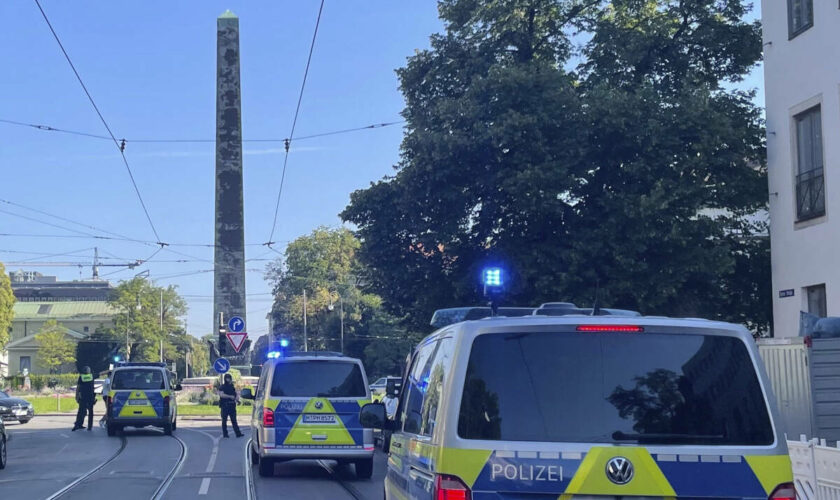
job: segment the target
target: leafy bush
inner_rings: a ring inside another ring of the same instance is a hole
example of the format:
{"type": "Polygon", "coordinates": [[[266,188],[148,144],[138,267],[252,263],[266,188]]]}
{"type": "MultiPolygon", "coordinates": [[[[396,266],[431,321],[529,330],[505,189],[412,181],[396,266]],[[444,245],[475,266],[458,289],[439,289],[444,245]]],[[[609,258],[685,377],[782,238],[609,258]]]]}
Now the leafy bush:
{"type": "MultiPolygon", "coordinates": [[[[49,389],[68,388],[76,385],[79,374],[29,374],[31,390],[36,392],[40,392],[45,389],[49,389]]],[[[21,375],[7,376],[3,381],[2,386],[14,390],[22,390],[24,386],[25,377],[21,375]]]]}

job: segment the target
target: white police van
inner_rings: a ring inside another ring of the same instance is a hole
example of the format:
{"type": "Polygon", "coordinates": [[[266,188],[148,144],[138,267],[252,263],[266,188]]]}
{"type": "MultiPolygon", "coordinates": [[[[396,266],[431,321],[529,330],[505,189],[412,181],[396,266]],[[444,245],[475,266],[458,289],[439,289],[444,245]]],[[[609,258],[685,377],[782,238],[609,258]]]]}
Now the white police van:
{"type": "Polygon", "coordinates": [[[392,430],[385,487],[385,499],[463,499],[482,500],[602,498],[712,498],[795,499],[791,466],[772,392],[750,333],[741,326],[704,320],[633,316],[535,315],[516,318],[497,317],[451,324],[426,337],[414,351],[406,371],[395,422],[386,420],[382,404],[367,404],[359,414],[363,426],[392,430]]]}
{"type": "Polygon", "coordinates": [[[353,463],[358,477],[370,478],[373,471],[374,442],[372,430],[362,428],[359,422],[359,409],[372,400],[363,365],[359,359],[344,356],[338,353],[320,352],[290,353],[284,356],[272,351],[272,356],[264,363],[255,394],[248,388],[242,390],[242,398],[254,400],[251,418],[252,438],[250,451],[252,464],[257,464],[261,476],[273,476],[275,462],[294,459],[334,459],[341,463],[353,463]]]}

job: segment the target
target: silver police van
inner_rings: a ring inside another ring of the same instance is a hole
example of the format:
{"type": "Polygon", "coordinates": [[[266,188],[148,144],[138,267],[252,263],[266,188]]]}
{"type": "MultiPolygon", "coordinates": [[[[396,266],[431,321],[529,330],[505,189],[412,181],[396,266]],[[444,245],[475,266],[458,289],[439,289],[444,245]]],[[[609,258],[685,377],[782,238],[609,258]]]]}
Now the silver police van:
{"type": "Polygon", "coordinates": [[[385,499],[448,499],[699,498],[795,499],[790,459],[773,396],[751,335],[741,326],[703,320],[632,316],[535,315],[516,318],[490,318],[448,325],[424,339],[412,354],[405,374],[395,421],[386,419],[383,404],[369,403],[359,412],[362,425],[392,431],[385,487],[385,499]]]}

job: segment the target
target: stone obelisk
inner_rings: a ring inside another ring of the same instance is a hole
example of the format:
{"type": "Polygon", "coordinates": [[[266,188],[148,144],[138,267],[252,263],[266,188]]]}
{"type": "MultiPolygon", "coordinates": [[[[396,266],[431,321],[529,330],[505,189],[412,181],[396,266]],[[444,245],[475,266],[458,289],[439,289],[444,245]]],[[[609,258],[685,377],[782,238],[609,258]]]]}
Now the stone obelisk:
{"type": "MultiPolygon", "coordinates": [[[[233,315],[246,319],[245,292],[244,218],[240,68],[239,19],[231,11],[227,11],[217,19],[217,71],[215,225],[214,280],[214,316],[212,324],[219,329],[221,316],[225,325],[233,315]]],[[[227,356],[234,354],[233,347],[226,345],[227,356]]]]}

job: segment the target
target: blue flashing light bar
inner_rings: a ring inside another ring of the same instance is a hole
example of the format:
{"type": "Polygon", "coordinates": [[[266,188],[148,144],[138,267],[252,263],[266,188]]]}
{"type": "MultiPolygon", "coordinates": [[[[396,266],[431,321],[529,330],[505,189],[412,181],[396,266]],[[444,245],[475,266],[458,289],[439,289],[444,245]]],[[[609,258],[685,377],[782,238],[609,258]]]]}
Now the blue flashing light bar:
{"type": "Polygon", "coordinates": [[[488,287],[498,287],[502,286],[502,270],[499,268],[487,268],[484,270],[483,277],[484,285],[488,287]]]}
{"type": "Polygon", "coordinates": [[[289,340],[284,338],[282,339],[280,339],[279,343],[281,347],[285,348],[289,346],[289,340]]]}
{"type": "Polygon", "coordinates": [[[277,351],[271,351],[266,354],[267,359],[276,359],[281,357],[281,352],[277,351]]]}

